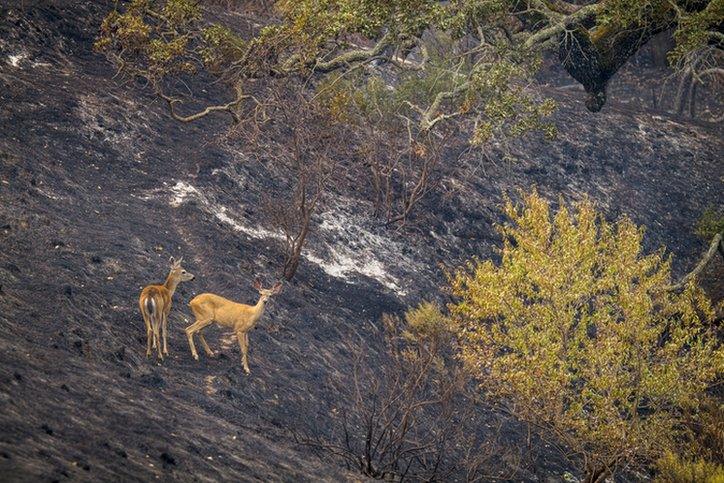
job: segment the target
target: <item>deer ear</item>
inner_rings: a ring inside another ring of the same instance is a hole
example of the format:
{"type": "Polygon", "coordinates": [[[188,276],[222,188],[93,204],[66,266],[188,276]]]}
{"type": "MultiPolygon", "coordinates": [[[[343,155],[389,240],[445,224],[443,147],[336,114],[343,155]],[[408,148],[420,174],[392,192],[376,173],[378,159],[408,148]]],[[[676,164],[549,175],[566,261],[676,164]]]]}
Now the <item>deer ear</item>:
{"type": "Polygon", "coordinates": [[[259,279],[255,279],[252,285],[257,290],[261,290],[262,288],[262,287],[261,283],[259,279]]]}
{"type": "Polygon", "coordinates": [[[173,266],[174,266],[176,262],[173,256],[171,256],[169,260],[170,265],[173,266]]]}
{"type": "Polygon", "coordinates": [[[274,286],[272,289],[272,290],[274,294],[278,294],[281,292],[282,288],[283,285],[281,281],[278,281],[274,286]]]}
{"type": "Polygon", "coordinates": [[[183,257],[182,257],[177,260],[176,259],[175,265],[177,266],[181,266],[182,260],[183,262],[183,257]]]}

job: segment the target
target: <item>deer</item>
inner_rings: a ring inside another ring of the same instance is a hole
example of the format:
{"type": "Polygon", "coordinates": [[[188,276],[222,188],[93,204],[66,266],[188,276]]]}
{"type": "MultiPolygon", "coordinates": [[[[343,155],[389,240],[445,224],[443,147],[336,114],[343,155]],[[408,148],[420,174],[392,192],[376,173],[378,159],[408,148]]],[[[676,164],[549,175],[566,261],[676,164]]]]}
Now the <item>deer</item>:
{"type": "Polygon", "coordinates": [[[255,280],[253,287],[258,291],[260,296],[257,303],[253,306],[235,302],[212,293],[203,293],[193,298],[189,303],[190,308],[197,320],[185,329],[192,355],[195,360],[199,359],[194,343],[193,336],[197,334],[207,356],[213,357],[214,353],[210,349],[201,331],[212,323],[216,323],[218,326],[232,329],[237,337],[240,349],[242,366],[246,375],[250,374],[247,355],[249,346],[248,332],[255,327],[264,312],[266,302],[273,296],[281,292],[282,283],[278,282],[270,289],[263,289],[260,280],[255,280]]]}
{"type": "Polygon", "coordinates": [[[163,360],[164,355],[168,355],[167,334],[167,321],[170,310],[173,295],[179,283],[194,280],[194,275],[184,269],[181,265],[183,258],[176,260],[171,256],[170,260],[171,268],[164,284],[160,285],[153,284],[145,287],[141,292],[139,299],[139,304],[146,328],[147,340],[146,356],[151,357],[152,347],[157,350],[158,359],[163,360]],[[161,334],[163,341],[163,346],[161,346],[161,334]]]}

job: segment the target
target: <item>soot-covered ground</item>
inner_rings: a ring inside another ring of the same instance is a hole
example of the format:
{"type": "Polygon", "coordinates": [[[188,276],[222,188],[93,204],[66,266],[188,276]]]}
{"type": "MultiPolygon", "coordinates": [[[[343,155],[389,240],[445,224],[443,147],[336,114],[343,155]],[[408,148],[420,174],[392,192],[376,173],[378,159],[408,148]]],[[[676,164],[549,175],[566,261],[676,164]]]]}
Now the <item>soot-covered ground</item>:
{"type": "Polygon", "coordinates": [[[251,377],[242,375],[236,341],[215,328],[207,332],[218,357],[192,360],[182,329],[190,322],[187,301],[196,293],[212,291],[243,302],[255,302],[251,281],[256,275],[270,283],[277,272],[282,248],[263,211],[254,203],[270,176],[261,165],[245,163],[243,148],[218,141],[227,120],[217,117],[193,125],[174,122],[153,98],[118,82],[111,67],[91,49],[96,30],[110,3],[77,2],[73,7],[46,2],[23,9],[0,10],[0,478],[5,481],[88,480],[350,480],[357,476],[292,444],[286,429],[325,428],[336,402],[326,380],[352,365],[351,339],[373,346],[379,341],[379,317],[427,297],[437,298],[444,279],[439,265],[493,254],[502,196],[536,185],[544,195],[572,201],[588,194],[612,219],[625,214],[647,228],[646,245],[650,250],[666,245],[673,256],[677,275],[689,269],[706,245],[693,234],[693,223],[708,204],[722,204],[721,128],[672,118],[662,113],[632,111],[610,104],[600,115],[590,115],[571,93],[557,115],[560,139],[553,144],[534,137],[513,145],[506,161],[492,156],[443,181],[445,196],[431,196],[421,208],[440,215],[420,218],[425,226],[400,232],[385,228],[370,218],[365,200],[333,196],[321,212],[297,277],[270,304],[265,317],[251,335],[251,377]],[[136,301],[142,285],[165,278],[168,256],[182,257],[197,279],[178,288],[171,317],[170,358],[160,365],[144,357],[145,336],[136,301]]]}

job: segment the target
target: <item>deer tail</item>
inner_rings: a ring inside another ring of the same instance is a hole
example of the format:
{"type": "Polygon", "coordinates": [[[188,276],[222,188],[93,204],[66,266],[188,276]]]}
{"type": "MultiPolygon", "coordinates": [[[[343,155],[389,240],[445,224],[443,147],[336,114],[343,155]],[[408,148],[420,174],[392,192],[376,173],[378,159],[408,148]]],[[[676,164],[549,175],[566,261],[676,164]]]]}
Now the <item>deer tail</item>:
{"type": "Polygon", "coordinates": [[[154,334],[157,334],[160,326],[161,319],[159,311],[159,304],[155,297],[151,295],[146,302],[146,306],[147,312],[149,316],[154,334]]]}

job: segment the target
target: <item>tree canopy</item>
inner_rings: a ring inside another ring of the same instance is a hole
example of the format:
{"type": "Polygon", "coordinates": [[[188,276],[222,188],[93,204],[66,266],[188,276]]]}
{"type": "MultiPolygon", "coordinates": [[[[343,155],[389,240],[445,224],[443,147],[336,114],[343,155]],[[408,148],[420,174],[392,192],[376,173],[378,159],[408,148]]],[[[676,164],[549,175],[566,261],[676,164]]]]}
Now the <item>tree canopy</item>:
{"type": "Polygon", "coordinates": [[[424,132],[455,117],[471,119],[472,140],[480,142],[496,134],[518,134],[534,128],[550,129],[543,121],[554,106],[532,90],[533,78],[544,52],[551,52],[588,93],[587,108],[598,112],[605,104],[607,82],[630,57],[655,34],[673,28],[677,44],[670,56],[672,63],[680,63],[705,49],[721,49],[724,0],[604,0],[583,2],[559,0],[294,0],[271,1],[268,11],[255,15],[233,15],[222,20],[211,19],[200,2],[189,0],[132,0],[121,9],[106,16],[96,47],[107,54],[122,73],[143,79],[168,103],[175,118],[188,122],[217,111],[229,111],[238,119],[263,102],[263,95],[257,95],[261,79],[295,76],[309,80],[327,78],[333,86],[343,79],[365,92],[380,83],[397,93],[401,108],[396,112],[424,132]],[[176,80],[200,72],[211,74],[227,84],[235,95],[229,103],[205,107],[192,114],[180,114],[182,99],[174,89],[176,80]]]}
{"type": "Polygon", "coordinates": [[[715,327],[712,305],[693,281],[680,292],[663,290],[670,282],[670,265],[661,252],[643,255],[641,244],[643,232],[627,218],[610,225],[598,215],[588,200],[570,210],[563,206],[554,214],[547,202],[535,193],[525,197],[523,207],[508,203],[505,210],[512,223],[499,227],[503,238],[500,264],[476,260],[453,276],[452,288],[459,301],[450,307],[461,338],[462,358],[481,380],[481,390],[492,396],[511,412],[533,424],[566,455],[578,457],[585,467],[588,482],[602,481],[619,467],[654,460],[686,438],[686,419],[697,412],[709,396],[706,391],[720,378],[724,356],[715,327]]]}

